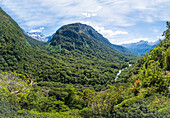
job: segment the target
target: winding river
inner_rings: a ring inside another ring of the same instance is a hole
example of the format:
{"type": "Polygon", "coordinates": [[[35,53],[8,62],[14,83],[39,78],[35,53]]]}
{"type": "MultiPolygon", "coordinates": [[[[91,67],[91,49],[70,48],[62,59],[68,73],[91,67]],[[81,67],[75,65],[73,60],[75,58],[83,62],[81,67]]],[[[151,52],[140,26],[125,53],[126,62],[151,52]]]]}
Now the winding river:
{"type": "MultiPolygon", "coordinates": [[[[124,68],[120,70],[119,71],[117,74],[115,78],[115,82],[117,80],[119,75],[121,74],[122,70],[126,69],[127,67],[125,68],[124,68]]],[[[132,66],[130,65],[133,65],[128,63],[129,66],[128,67],[132,66]]]]}

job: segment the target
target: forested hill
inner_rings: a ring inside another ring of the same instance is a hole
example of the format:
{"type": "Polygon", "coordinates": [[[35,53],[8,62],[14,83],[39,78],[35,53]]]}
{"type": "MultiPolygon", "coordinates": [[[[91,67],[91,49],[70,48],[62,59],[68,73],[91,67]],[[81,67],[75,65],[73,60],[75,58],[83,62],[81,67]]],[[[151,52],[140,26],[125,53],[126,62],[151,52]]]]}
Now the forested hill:
{"type": "Polygon", "coordinates": [[[110,55],[115,55],[114,53],[118,53],[116,55],[120,55],[118,54],[120,53],[124,55],[135,55],[136,53],[122,46],[111,44],[108,39],[104,38],[103,36],[90,26],[85,24],[77,23],[73,23],[75,24],[71,24],[63,26],[57,30],[57,31],[53,37],[49,42],[50,42],[50,47],[48,48],[52,50],[54,49],[58,49],[58,50],[62,49],[66,49],[70,51],[76,49],[80,50],[84,52],[97,53],[101,52],[104,53],[110,53],[110,55]],[[113,51],[112,52],[112,53],[109,52],[113,51]]]}
{"type": "Polygon", "coordinates": [[[133,63],[137,58],[132,56],[128,56],[121,53],[114,49],[107,39],[97,38],[96,37],[103,37],[90,27],[79,23],[64,26],[58,30],[51,41],[47,43],[43,43],[26,36],[16,22],[1,9],[0,10],[0,115],[1,117],[48,118],[64,118],[82,117],[86,118],[93,117],[115,117],[119,118],[130,117],[138,118],[149,117],[170,117],[170,96],[169,92],[170,70],[170,23],[166,22],[168,28],[165,33],[165,39],[155,48],[151,50],[151,52],[127,69],[125,69],[116,82],[114,79],[119,70],[128,66],[128,62],[133,63]]]}
{"type": "MultiPolygon", "coordinates": [[[[32,75],[35,80],[39,82],[42,81],[52,81],[65,83],[82,84],[94,85],[95,84],[100,84],[104,85],[107,84],[108,80],[114,82],[114,79],[119,68],[122,68],[128,66],[127,62],[129,61],[134,62],[136,57],[127,56],[112,49],[107,47],[103,42],[107,42],[108,44],[108,40],[106,39],[102,42],[90,36],[83,33],[81,35],[74,33],[75,31],[66,30],[66,34],[62,29],[60,33],[63,32],[63,36],[61,35],[55,35],[53,39],[49,43],[45,43],[35,40],[24,34],[22,30],[14,20],[1,9],[0,10],[0,42],[0,71],[15,71],[18,73],[32,75]],[[62,46],[56,43],[60,41],[55,37],[60,37],[62,42],[62,46]],[[77,49],[75,50],[71,50],[74,44],[77,49]],[[65,37],[69,35],[70,38],[65,37]],[[76,38],[80,36],[82,38],[76,38]]],[[[74,27],[82,29],[84,28],[78,27],[74,27]]],[[[88,26],[89,29],[93,29],[92,28],[88,26]]],[[[57,33],[60,31],[58,29],[57,33]]],[[[101,87],[98,88],[101,89],[101,87]]]]}
{"type": "MultiPolygon", "coordinates": [[[[142,59],[138,60],[138,62],[127,69],[123,70],[121,74],[119,75],[118,79],[117,84],[122,84],[128,88],[132,89],[135,96],[140,96],[140,98],[135,98],[134,102],[130,101],[134,98],[128,99],[120,104],[119,107],[124,104],[128,110],[130,114],[135,114],[135,117],[169,117],[170,115],[170,85],[170,22],[167,22],[167,29],[164,33],[165,39],[160,42],[155,48],[151,49],[150,53],[146,53],[144,57],[142,59]]],[[[122,111],[126,111],[123,107],[122,111]]],[[[120,113],[124,114],[123,112],[120,113]]]]}
{"type": "Polygon", "coordinates": [[[1,43],[4,42],[3,44],[9,42],[9,43],[13,43],[20,42],[20,43],[25,41],[25,38],[22,32],[22,30],[15,21],[0,8],[0,32],[1,43]]]}
{"type": "Polygon", "coordinates": [[[168,28],[164,33],[165,39],[160,42],[155,48],[151,49],[150,53],[146,53],[144,57],[138,61],[135,65],[127,70],[124,71],[119,77],[120,77],[119,81],[125,82],[134,81],[138,79],[139,80],[142,82],[143,87],[150,87],[155,88],[158,92],[162,92],[166,93],[168,89],[170,82],[170,22],[167,22],[167,28],[168,28]]]}

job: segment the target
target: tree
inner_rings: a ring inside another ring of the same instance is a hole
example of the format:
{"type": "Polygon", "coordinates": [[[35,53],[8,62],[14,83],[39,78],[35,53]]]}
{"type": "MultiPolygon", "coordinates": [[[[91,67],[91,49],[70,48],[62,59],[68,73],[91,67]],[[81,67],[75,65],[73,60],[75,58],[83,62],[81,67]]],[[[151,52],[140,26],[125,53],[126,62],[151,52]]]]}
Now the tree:
{"type": "Polygon", "coordinates": [[[170,70],[170,47],[166,50],[165,55],[165,68],[168,70],[170,70]]]}
{"type": "Polygon", "coordinates": [[[141,80],[143,88],[144,87],[155,87],[155,89],[159,92],[166,91],[167,89],[168,84],[167,80],[168,81],[167,77],[165,77],[163,76],[163,72],[161,68],[160,69],[160,64],[157,60],[156,62],[153,60],[148,61],[150,62],[146,62],[148,63],[143,65],[143,66],[139,72],[138,77],[136,77],[140,80],[141,80]],[[146,67],[145,65],[146,65],[148,66],[146,67]]]}

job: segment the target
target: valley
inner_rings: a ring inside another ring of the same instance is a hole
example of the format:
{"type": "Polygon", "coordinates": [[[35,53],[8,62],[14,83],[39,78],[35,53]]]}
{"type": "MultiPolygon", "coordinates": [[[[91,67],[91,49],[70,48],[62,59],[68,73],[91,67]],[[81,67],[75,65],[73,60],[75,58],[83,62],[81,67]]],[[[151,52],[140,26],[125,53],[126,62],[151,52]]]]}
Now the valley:
{"type": "Polygon", "coordinates": [[[170,22],[167,21],[167,29],[164,34],[165,38],[141,58],[137,53],[122,46],[113,44],[106,38],[98,32],[92,27],[88,25],[80,23],[75,23],[64,25],[57,30],[50,40],[43,42],[31,38],[4,10],[0,8],[0,97],[0,116],[4,117],[37,118],[74,118],[105,117],[115,117],[119,118],[128,117],[170,117],[170,98],[169,90],[170,78],[169,74],[170,68],[170,22]]]}
{"type": "Polygon", "coordinates": [[[124,69],[129,69],[127,68],[131,66],[131,65],[133,65],[128,63],[128,67],[121,69],[121,71],[120,69],[115,78],[115,82],[118,78],[118,77],[124,69]]]}

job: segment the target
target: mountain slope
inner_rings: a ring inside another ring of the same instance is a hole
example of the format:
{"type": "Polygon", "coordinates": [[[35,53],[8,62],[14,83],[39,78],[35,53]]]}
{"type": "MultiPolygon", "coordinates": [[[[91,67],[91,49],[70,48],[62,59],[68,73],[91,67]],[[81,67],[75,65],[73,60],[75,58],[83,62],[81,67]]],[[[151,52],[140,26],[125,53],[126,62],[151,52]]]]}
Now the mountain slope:
{"type": "MultiPolygon", "coordinates": [[[[77,32],[73,32],[69,30],[62,33],[62,35],[55,35],[54,37],[48,44],[35,40],[24,34],[24,31],[18,26],[16,22],[12,20],[10,16],[8,16],[1,8],[0,11],[1,18],[0,23],[1,30],[0,28],[0,71],[15,71],[19,73],[23,74],[27,73],[28,75],[32,75],[34,80],[38,82],[43,81],[52,81],[57,82],[78,84],[82,85],[86,84],[90,86],[95,84],[97,85],[104,85],[110,82],[114,82],[114,79],[119,68],[121,68],[127,65],[126,61],[135,60],[135,57],[126,56],[115,51],[105,46],[106,45],[102,43],[108,40],[104,40],[99,41],[91,36],[82,33],[82,35],[77,34],[77,32]],[[66,48],[58,51],[52,47],[59,47],[57,42],[67,40],[63,44],[61,48],[65,47],[66,48]],[[49,51],[45,49],[51,47],[55,51],[49,51]],[[75,47],[80,50],[73,50],[75,42],[75,47]],[[60,40],[54,40],[59,37],[60,40]],[[82,38],[76,38],[80,36],[82,38]],[[69,38],[64,38],[67,36],[69,38]]],[[[96,89],[101,89],[101,86],[96,89]]],[[[59,29],[57,32],[59,33],[59,29]]]]}
{"type": "Polygon", "coordinates": [[[17,24],[14,20],[12,20],[10,16],[8,16],[0,7],[0,25],[1,23],[0,27],[0,31],[1,35],[0,36],[1,42],[8,42],[13,43],[20,42],[20,43],[24,42],[24,36],[22,32],[22,30],[17,24]]]}
{"type": "Polygon", "coordinates": [[[121,114],[127,113],[125,109],[131,109],[128,111],[129,116],[132,116],[132,114],[135,114],[135,118],[138,114],[138,117],[169,117],[170,113],[170,105],[169,107],[170,101],[170,49],[170,22],[167,22],[167,29],[164,34],[165,38],[165,39],[160,42],[155,48],[151,49],[150,53],[146,54],[145,55],[144,57],[127,69],[124,69],[118,78],[117,84],[122,84],[127,87],[125,88],[130,88],[134,94],[134,100],[133,97],[127,99],[120,104],[116,106],[120,108],[119,113],[124,117],[128,115],[123,115],[121,114]],[[143,115],[146,113],[148,115],[143,115]],[[126,106],[123,108],[120,107],[126,106]],[[136,106],[136,110],[134,109],[136,106]]]}
{"type": "Polygon", "coordinates": [[[170,22],[167,22],[167,29],[164,35],[165,35],[165,39],[160,42],[155,48],[151,49],[150,53],[146,54],[143,58],[143,59],[138,60],[138,62],[132,67],[124,73],[123,72],[120,76],[120,81],[126,82],[130,81],[134,81],[137,79],[141,81],[143,87],[154,87],[154,89],[158,92],[164,92],[164,93],[168,92],[168,89],[170,81],[170,22]]]}
{"type": "Polygon", "coordinates": [[[149,53],[151,49],[155,48],[156,46],[160,41],[156,41],[155,43],[149,43],[151,42],[141,40],[141,41],[135,43],[123,44],[121,45],[123,46],[131,50],[132,50],[141,55],[147,52],[149,53]]]}
{"type": "Polygon", "coordinates": [[[62,48],[66,49],[70,51],[76,49],[83,51],[95,50],[97,53],[100,50],[105,50],[108,52],[111,48],[114,53],[120,53],[130,55],[134,54],[135,53],[131,51],[126,48],[125,48],[121,46],[111,44],[108,40],[108,39],[105,38],[90,26],[83,24],[79,23],[76,23],[72,24],[66,25],[60,28],[49,42],[50,42],[50,49],[57,47],[61,49],[62,48]],[[100,49],[98,50],[95,49],[100,49]]]}
{"type": "Polygon", "coordinates": [[[70,31],[63,35],[56,35],[57,38],[48,43],[42,43],[24,35],[23,31],[20,28],[1,8],[0,10],[0,71],[10,71],[8,72],[0,72],[0,87],[1,115],[6,116],[7,111],[12,113],[7,116],[15,115],[17,117],[39,117],[43,118],[52,117],[67,117],[65,118],[74,117],[107,117],[169,117],[170,110],[168,89],[169,85],[170,71],[170,23],[167,21],[168,29],[165,33],[166,39],[159,43],[157,47],[151,50],[151,52],[142,59],[138,61],[138,63],[131,66],[132,68],[124,70],[131,70],[125,74],[125,76],[130,75],[126,80],[114,82],[114,80],[119,68],[127,64],[127,61],[131,61],[134,57],[130,57],[119,53],[111,48],[106,46],[107,42],[104,40],[100,41],[91,37],[86,40],[88,36],[87,34],[80,35],[76,32],[70,31]],[[68,40],[65,42],[59,42],[61,46],[58,46],[58,36],[63,41],[68,40]],[[73,40],[75,40],[75,49],[71,47],[73,40]],[[48,48],[48,50],[44,49],[42,51],[41,46],[48,48]],[[18,110],[14,107],[18,107],[18,110]],[[113,84],[117,87],[112,86],[113,84]]]}
{"type": "Polygon", "coordinates": [[[47,42],[48,42],[52,39],[55,34],[55,33],[51,35],[46,37],[48,39],[47,42]]]}
{"type": "Polygon", "coordinates": [[[35,48],[38,49],[43,49],[44,50],[45,49],[46,51],[46,47],[47,43],[45,42],[43,42],[33,38],[27,34],[24,30],[22,30],[25,37],[26,43],[27,45],[35,49],[35,48]]]}

